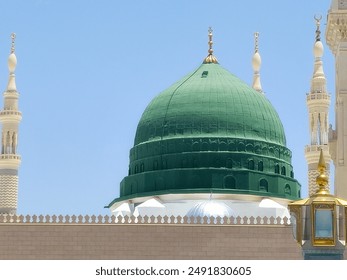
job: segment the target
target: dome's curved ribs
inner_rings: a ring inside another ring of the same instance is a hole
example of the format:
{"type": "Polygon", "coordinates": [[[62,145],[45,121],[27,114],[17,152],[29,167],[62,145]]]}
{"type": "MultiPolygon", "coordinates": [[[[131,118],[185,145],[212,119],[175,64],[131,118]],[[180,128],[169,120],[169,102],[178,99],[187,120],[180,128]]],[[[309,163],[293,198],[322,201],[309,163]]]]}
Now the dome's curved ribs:
{"type": "Polygon", "coordinates": [[[202,66],[200,66],[180,84],[174,89],[171,95],[167,105],[164,118],[162,127],[161,136],[160,140],[163,140],[164,131],[164,127],[166,123],[167,114],[171,103],[171,101],[173,97],[179,88],[185,83],[194,75],[199,71],[202,66]]]}

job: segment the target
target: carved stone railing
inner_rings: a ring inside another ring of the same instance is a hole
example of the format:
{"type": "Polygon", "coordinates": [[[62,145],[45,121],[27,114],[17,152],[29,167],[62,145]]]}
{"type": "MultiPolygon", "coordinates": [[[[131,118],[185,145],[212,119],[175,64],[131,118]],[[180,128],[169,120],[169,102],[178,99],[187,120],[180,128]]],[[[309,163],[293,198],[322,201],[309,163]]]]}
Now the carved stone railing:
{"type": "Polygon", "coordinates": [[[326,93],[309,93],[311,94],[307,94],[307,101],[314,100],[326,100],[330,102],[330,95],[329,95],[326,93]]]}
{"type": "Polygon", "coordinates": [[[51,215],[38,215],[18,215],[0,214],[0,226],[3,224],[49,224],[54,225],[54,224],[77,225],[110,225],[114,224],[121,225],[136,225],[147,224],[154,225],[214,225],[237,226],[241,225],[245,226],[260,225],[264,226],[271,225],[279,225],[286,226],[290,225],[290,220],[286,217],[283,218],[279,217],[245,217],[236,216],[238,217],[208,217],[166,216],[119,216],[87,215],[81,216],[71,215],[51,215]]]}
{"type": "Polygon", "coordinates": [[[0,159],[10,159],[21,160],[21,156],[14,154],[1,154],[0,157],[0,159]]]}

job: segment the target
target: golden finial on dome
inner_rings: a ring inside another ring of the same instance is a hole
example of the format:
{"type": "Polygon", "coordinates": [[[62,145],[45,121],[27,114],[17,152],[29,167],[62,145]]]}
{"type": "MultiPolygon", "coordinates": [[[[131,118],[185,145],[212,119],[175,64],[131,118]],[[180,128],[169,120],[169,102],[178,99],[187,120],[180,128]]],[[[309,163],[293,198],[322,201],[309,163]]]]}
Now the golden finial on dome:
{"type": "Polygon", "coordinates": [[[208,44],[209,44],[208,56],[204,59],[204,63],[218,63],[217,59],[213,54],[213,47],[212,49],[213,43],[213,31],[211,27],[209,27],[208,34],[209,40],[208,44]]]}
{"type": "Polygon", "coordinates": [[[329,183],[329,179],[327,175],[325,174],[326,172],[326,164],[324,159],[323,150],[322,148],[320,151],[320,156],[318,164],[318,170],[319,174],[316,179],[316,182],[319,187],[317,194],[328,194],[329,192],[328,188],[327,187],[329,183]]]}
{"type": "Polygon", "coordinates": [[[320,22],[322,18],[322,15],[317,16],[316,14],[314,17],[314,18],[316,22],[317,29],[316,30],[316,42],[321,40],[320,35],[321,34],[320,27],[320,22]]]}
{"type": "Polygon", "coordinates": [[[12,44],[11,42],[11,53],[14,53],[15,51],[15,43],[16,35],[17,34],[13,33],[11,35],[12,44]]]}

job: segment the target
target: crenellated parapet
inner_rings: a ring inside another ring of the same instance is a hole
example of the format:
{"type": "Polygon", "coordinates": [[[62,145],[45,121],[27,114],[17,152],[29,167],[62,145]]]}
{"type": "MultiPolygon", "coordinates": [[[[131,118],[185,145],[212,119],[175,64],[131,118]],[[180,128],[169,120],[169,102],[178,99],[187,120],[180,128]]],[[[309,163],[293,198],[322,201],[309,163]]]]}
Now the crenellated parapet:
{"type": "Polygon", "coordinates": [[[282,226],[286,226],[290,225],[290,220],[286,217],[283,218],[279,217],[257,217],[249,216],[239,217],[241,216],[233,217],[234,216],[226,217],[206,217],[170,216],[135,216],[93,215],[24,215],[1,214],[0,217],[0,224],[27,224],[54,224],[77,225],[110,225],[114,224],[121,225],[130,225],[132,224],[137,225],[141,224],[156,225],[213,225],[236,226],[240,225],[249,226],[275,226],[273,225],[282,226]]]}

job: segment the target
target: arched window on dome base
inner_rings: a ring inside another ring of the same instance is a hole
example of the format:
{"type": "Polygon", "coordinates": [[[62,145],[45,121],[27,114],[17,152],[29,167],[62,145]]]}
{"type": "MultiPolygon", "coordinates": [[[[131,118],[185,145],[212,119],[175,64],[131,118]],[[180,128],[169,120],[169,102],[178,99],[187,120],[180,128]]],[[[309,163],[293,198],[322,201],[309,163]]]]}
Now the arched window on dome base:
{"type": "Polygon", "coordinates": [[[233,167],[233,163],[231,158],[228,158],[226,162],[226,168],[232,169],[233,167]]]}
{"type": "Polygon", "coordinates": [[[262,192],[268,192],[268,181],[265,179],[261,179],[259,182],[259,191],[262,192]]]}
{"type": "Polygon", "coordinates": [[[280,172],[278,163],[277,165],[276,163],[274,172],[277,174],[281,173],[280,172]]]}
{"type": "Polygon", "coordinates": [[[229,175],[224,177],[224,188],[231,189],[236,189],[236,178],[235,180],[234,176],[229,175]]]}
{"type": "Polygon", "coordinates": [[[263,171],[264,167],[263,168],[263,163],[261,160],[258,164],[258,171],[263,171]]]}
{"type": "Polygon", "coordinates": [[[248,163],[248,169],[253,170],[254,170],[254,161],[253,160],[249,160],[248,163]]]}

